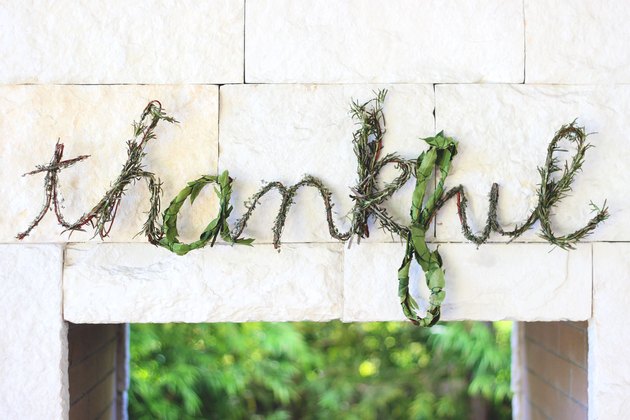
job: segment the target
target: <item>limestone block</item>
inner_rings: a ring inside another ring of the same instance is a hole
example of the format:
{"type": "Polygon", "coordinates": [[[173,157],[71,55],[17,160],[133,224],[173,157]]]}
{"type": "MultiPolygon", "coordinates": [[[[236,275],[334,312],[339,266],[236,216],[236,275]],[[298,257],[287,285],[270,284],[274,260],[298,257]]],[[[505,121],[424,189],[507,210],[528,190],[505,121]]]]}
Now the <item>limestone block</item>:
{"type": "Polygon", "coordinates": [[[315,0],[260,0],[246,2],[246,83],[280,83],[287,82],[310,83],[357,83],[508,82],[523,82],[524,58],[524,38],[522,2],[517,0],[467,1],[418,1],[408,0],[384,2],[379,0],[355,0],[338,3],[322,2],[315,0]]]}
{"type": "Polygon", "coordinates": [[[543,0],[529,0],[524,2],[526,29],[526,82],[532,83],[588,84],[609,83],[630,83],[630,50],[627,46],[630,42],[630,29],[627,23],[630,18],[630,9],[626,0],[610,0],[606,1],[588,0],[576,1],[564,0],[551,2],[543,0]]]}
{"type": "MultiPolygon", "coordinates": [[[[349,114],[351,99],[364,102],[374,97],[374,92],[380,88],[389,88],[384,110],[387,127],[382,155],[395,152],[407,159],[416,158],[425,148],[425,143],[419,138],[434,135],[432,85],[242,85],[221,87],[220,126],[220,170],[228,169],[234,178],[234,219],[244,213],[244,202],[263,186],[261,181],[280,181],[288,185],[296,184],[306,173],[320,178],[333,192],[337,223],[345,232],[350,224],[346,217],[351,211],[353,202],[349,196],[357,180],[357,162],[353,151],[352,134],[358,127],[349,114]]],[[[285,242],[315,242],[334,241],[329,235],[322,201],[315,189],[301,189],[290,212],[282,238],[285,242]]],[[[273,192],[264,197],[251,219],[245,233],[261,243],[273,241],[271,229],[280,203],[280,194],[273,192]]],[[[396,219],[407,225],[413,187],[412,180],[385,205],[396,219]]],[[[392,241],[391,237],[372,226],[370,239],[392,241]]],[[[388,182],[399,173],[392,166],[381,174],[381,181],[388,182]]]]}
{"type": "Polygon", "coordinates": [[[64,272],[64,315],[67,320],[78,323],[156,322],[191,322],[292,321],[304,320],[323,321],[340,317],[342,306],[342,253],[340,244],[285,244],[279,254],[271,245],[260,245],[253,247],[219,245],[192,252],[182,257],[147,244],[71,245],[67,250],[64,272]]]}
{"type": "MultiPolygon", "coordinates": [[[[0,153],[3,157],[3,164],[0,168],[0,197],[0,211],[5,217],[0,218],[0,242],[16,241],[16,234],[26,229],[41,209],[45,196],[43,173],[22,177],[21,175],[51,161],[57,139],[65,144],[64,160],[87,154],[92,156],[60,172],[60,191],[64,204],[63,214],[67,221],[76,221],[100,200],[118,175],[127,158],[127,140],[132,138],[132,121],[138,121],[143,110],[150,100],[159,99],[166,111],[177,118],[179,124],[160,123],[156,130],[157,139],[151,140],[145,149],[146,155],[143,161],[147,170],[155,173],[163,182],[163,209],[187,182],[203,174],[217,174],[218,89],[214,86],[36,86],[0,86],[0,153]]],[[[141,230],[149,204],[149,194],[144,180],[129,188],[121,203],[109,240],[121,242],[146,240],[144,236],[133,237],[141,230]]],[[[209,188],[193,212],[187,207],[181,217],[180,225],[186,237],[196,237],[210,219],[215,205],[209,188]]],[[[67,242],[69,237],[59,225],[53,212],[49,212],[40,224],[25,241],[48,242],[67,242]]],[[[74,233],[70,239],[76,242],[90,240],[94,232],[74,233]]]]}
{"type": "MultiPolygon", "coordinates": [[[[583,320],[589,318],[591,311],[591,247],[587,244],[580,244],[576,250],[568,252],[556,248],[550,253],[550,247],[542,244],[487,244],[477,248],[470,244],[442,244],[439,248],[444,264],[446,276],[446,296],[442,309],[442,320],[448,321],[463,320],[493,320],[510,319],[528,321],[555,320],[583,320]]],[[[344,321],[383,321],[404,319],[397,294],[398,288],[397,271],[404,255],[404,244],[364,243],[345,251],[344,268],[344,321]]],[[[412,292],[422,309],[426,309],[428,293],[421,270],[414,263],[415,271],[410,274],[412,292]]]]}
{"type": "Polygon", "coordinates": [[[590,322],[588,331],[589,347],[588,365],[589,369],[589,419],[624,418],[630,409],[630,362],[628,358],[627,349],[630,336],[627,326],[627,321],[630,314],[627,297],[630,293],[630,243],[599,243],[594,245],[593,308],[593,316],[590,322]]]}
{"type": "MultiPolygon", "coordinates": [[[[630,124],[630,86],[570,86],[446,85],[436,87],[436,127],[459,140],[459,153],[454,159],[452,171],[447,180],[449,186],[463,184],[470,200],[469,217],[472,226],[481,231],[487,216],[487,198],[493,181],[500,185],[499,220],[506,227],[513,227],[513,223],[522,223],[537,204],[536,189],[541,180],[536,167],[544,165],[548,145],[558,128],[576,119],[591,134],[588,139],[595,147],[587,151],[583,170],[574,180],[572,193],[556,207],[552,220],[558,234],[569,233],[582,226],[594,215],[589,202],[600,205],[608,198],[611,217],[586,240],[630,240],[630,199],[625,182],[619,182],[627,171],[627,163],[630,159],[630,150],[627,146],[627,128],[630,124]]],[[[437,238],[441,241],[464,241],[454,199],[437,216],[437,238]]],[[[516,241],[543,241],[535,235],[540,228],[536,226],[516,241]]],[[[557,154],[562,160],[571,157],[573,152],[557,154]]],[[[492,241],[508,240],[493,233],[492,241]]]]}
{"type": "Polygon", "coordinates": [[[100,84],[123,83],[155,83],[159,84],[196,83],[226,83],[243,81],[243,0],[232,0],[163,2],[159,1],[129,2],[120,0],[104,2],[78,2],[64,0],[45,5],[37,1],[11,0],[0,5],[0,25],[3,29],[0,39],[0,53],[3,63],[0,69],[0,84],[25,83],[100,84]]]}
{"type": "Polygon", "coordinates": [[[0,368],[0,417],[4,419],[27,419],[66,418],[69,404],[67,371],[68,365],[67,329],[62,317],[62,271],[63,249],[55,245],[0,245],[0,282],[4,289],[0,296],[0,368]]]}

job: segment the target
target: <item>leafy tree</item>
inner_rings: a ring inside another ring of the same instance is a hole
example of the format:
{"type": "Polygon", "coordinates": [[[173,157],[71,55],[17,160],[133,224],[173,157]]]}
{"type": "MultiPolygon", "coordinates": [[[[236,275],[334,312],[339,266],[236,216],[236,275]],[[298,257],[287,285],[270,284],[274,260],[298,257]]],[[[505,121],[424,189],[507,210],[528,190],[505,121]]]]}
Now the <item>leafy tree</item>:
{"type": "Polygon", "coordinates": [[[509,418],[510,323],[456,323],[440,324],[432,329],[417,328],[407,323],[365,323],[347,324],[331,322],[323,323],[169,324],[133,325],[131,338],[132,366],[129,412],[133,419],[328,419],[332,418],[349,419],[453,419],[470,418],[472,413],[494,418],[509,418]]]}

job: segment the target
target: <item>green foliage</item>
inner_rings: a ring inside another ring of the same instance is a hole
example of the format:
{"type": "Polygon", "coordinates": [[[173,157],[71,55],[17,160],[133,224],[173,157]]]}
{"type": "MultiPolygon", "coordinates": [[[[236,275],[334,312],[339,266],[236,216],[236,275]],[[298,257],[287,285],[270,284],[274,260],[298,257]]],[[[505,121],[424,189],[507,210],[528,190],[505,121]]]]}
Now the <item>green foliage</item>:
{"type": "Polygon", "coordinates": [[[435,350],[441,353],[444,360],[451,360],[456,359],[468,373],[471,380],[468,390],[470,395],[479,395],[498,404],[511,397],[510,382],[510,346],[511,322],[504,321],[495,323],[471,322],[452,323],[447,327],[441,326],[433,331],[431,341],[435,350]]]}
{"type": "Polygon", "coordinates": [[[398,271],[399,289],[398,293],[403,311],[406,317],[414,323],[418,325],[431,327],[439,321],[441,313],[441,305],[445,297],[445,278],[441,257],[438,250],[431,251],[426,242],[426,234],[438,208],[438,204],[444,193],[444,183],[450,169],[452,158],[457,154],[457,143],[453,138],[445,137],[441,131],[434,137],[423,139],[431,147],[419,156],[416,163],[416,183],[412,198],[412,204],[410,212],[411,219],[405,255],[398,271]],[[424,272],[426,284],[431,293],[429,300],[429,306],[424,317],[419,315],[419,306],[409,291],[409,271],[414,258],[424,272]],[[440,171],[440,176],[433,192],[425,202],[425,195],[427,186],[436,168],[440,171]]]}
{"type": "Polygon", "coordinates": [[[324,324],[310,323],[182,324],[141,324],[132,326],[131,345],[132,358],[129,416],[134,419],[367,419],[460,419],[470,417],[472,399],[483,399],[494,418],[510,418],[509,402],[510,362],[510,323],[458,323],[440,324],[434,329],[418,329],[409,323],[363,323],[347,324],[332,322],[324,324]]]}
{"type": "Polygon", "coordinates": [[[163,236],[159,243],[159,245],[179,255],[184,255],[192,250],[204,247],[209,243],[213,246],[218,236],[229,243],[251,245],[254,239],[233,237],[230,234],[230,230],[227,220],[233,208],[230,204],[230,199],[232,191],[232,180],[229,176],[228,171],[224,171],[218,176],[206,175],[187,184],[170,203],[163,216],[163,236]],[[201,234],[199,240],[189,244],[181,243],[178,238],[177,222],[178,214],[186,199],[189,198],[192,205],[199,194],[205,186],[213,183],[218,185],[215,191],[220,203],[219,214],[207,226],[201,234]]]}

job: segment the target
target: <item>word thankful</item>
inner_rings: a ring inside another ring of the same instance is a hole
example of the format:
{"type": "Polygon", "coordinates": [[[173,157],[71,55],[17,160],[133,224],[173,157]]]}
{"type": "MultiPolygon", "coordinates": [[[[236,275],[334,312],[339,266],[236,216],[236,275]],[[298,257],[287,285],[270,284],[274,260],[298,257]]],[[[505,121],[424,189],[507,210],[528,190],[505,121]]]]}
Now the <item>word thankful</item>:
{"type": "Polygon", "coordinates": [[[178,123],[165,113],[159,101],[151,101],[142,112],[139,122],[133,124],[133,138],[127,142],[127,160],[118,176],[98,203],[75,222],[66,221],[61,212],[58,197],[58,178],[61,171],[89,157],[85,155],[63,161],[63,144],[57,142],[51,161],[24,175],[45,173],[45,199],[42,209],[27,228],[16,237],[23,240],[51,209],[66,231],[84,230],[89,224],[102,239],[109,235],[126,188],[137,181],[145,180],[150,192],[150,209],[142,230],[150,243],[163,247],[179,255],[208,245],[213,246],[219,236],[228,243],[251,245],[255,240],[241,236],[260,199],[272,190],[278,191],[283,199],[273,225],[274,247],[280,248],[282,231],[297,191],[304,186],[317,189],[323,201],[330,235],[341,241],[360,240],[369,236],[368,220],[374,218],[382,228],[406,241],[405,253],[398,273],[400,302],[404,313],[412,322],[424,326],[432,326],[439,320],[445,293],[445,277],[439,250],[429,250],[426,238],[432,220],[441,207],[451,198],[456,197],[459,218],[464,236],[478,245],[486,242],[492,231],[515,239],[540,221],[540,237],[564,249],[570,249],[609,216],[606,203],[600,208],[593,205],[596,214],[585,226],[570,234],[558,236],[553,231],[550,220],[551,211],[570,191],[573,180],[582,167],[586,151],[590,148],[584,129],[573,123],[561,127],[549,144],[545,164],[538,169],[541,179],[537,192],[538,204],[525,221],[510,231],[503,230],[497,219],[499,189],[496,183],[491,188],[487,221],[483,230],[476,235],[467,223],[467,199],[462,184],[445,192],[444,185],[453,159],[457,152],[457,142],[441,132],[434,137],[423,139],[429,147],[415,159],[404,159],[395,154],[381,155],[385,130],[383,107],[387,91],[379,91],[373,99],[364,103],[352,102],[351,113],[359,127],[353,134],[353,146],[357,161],[357,184],[351,188],[354,205],[351,214],[351,226],[347,232],[341,232],[334,224],[332,194],[318,178],[306,176],[296,184],[287,187],[279,182],[267,183],[245,203],[246,211],[231,229],[227,220],[233,209],[231,205],[232,181],[227,170],[216,176],[206,175],[188,183],[173,199],[160,217],[161,182],[154,174],[145,170],[142,164],[146,144],[155,137],[154,129],[160,121],[178,123]],[[188,198],[192,204],[203,188],[213,183],[220,203],[218,214],[206,227],[194,243],[182,243],[178,238],[177,223],[179,210],[188,198]],[[382,205],[412,177],[416,178],[409,223],[403,225],[391,217],[382,205]],[[409,270],[414,259],[423,270],[430,295],[426,314],[421,316],[419,307],[409,290],[409,270]],[[379,187],[379,174],[386,165],[395,165],[400,174],[391,182],[379,187]],[[576,153],[562,166],[557,156],[562,141],[572,143],[576,153]],[[438,169],[435,191],[427,196],[427,187],[438,169]]]}

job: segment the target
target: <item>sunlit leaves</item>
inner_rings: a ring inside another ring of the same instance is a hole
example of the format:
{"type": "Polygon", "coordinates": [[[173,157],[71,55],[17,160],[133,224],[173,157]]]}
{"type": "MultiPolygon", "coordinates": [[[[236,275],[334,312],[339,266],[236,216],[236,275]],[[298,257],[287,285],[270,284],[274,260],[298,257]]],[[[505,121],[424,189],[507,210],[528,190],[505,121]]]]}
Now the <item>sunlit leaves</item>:
{"type": "Polygon", "coordinates": [[[491,400],[495,418],[509,418],[510,323],[483,324],[467,323],[440,324],[433,330],[419,329],[408,323],[363,323],[347,324],[331,323],[282,323],[133,325],[132,330],[132,382],[130,396],[131,418],[138,419],[287,419],[291,418],[310,419],[460,419],[469,416],[471,395],[491,400]]]}

